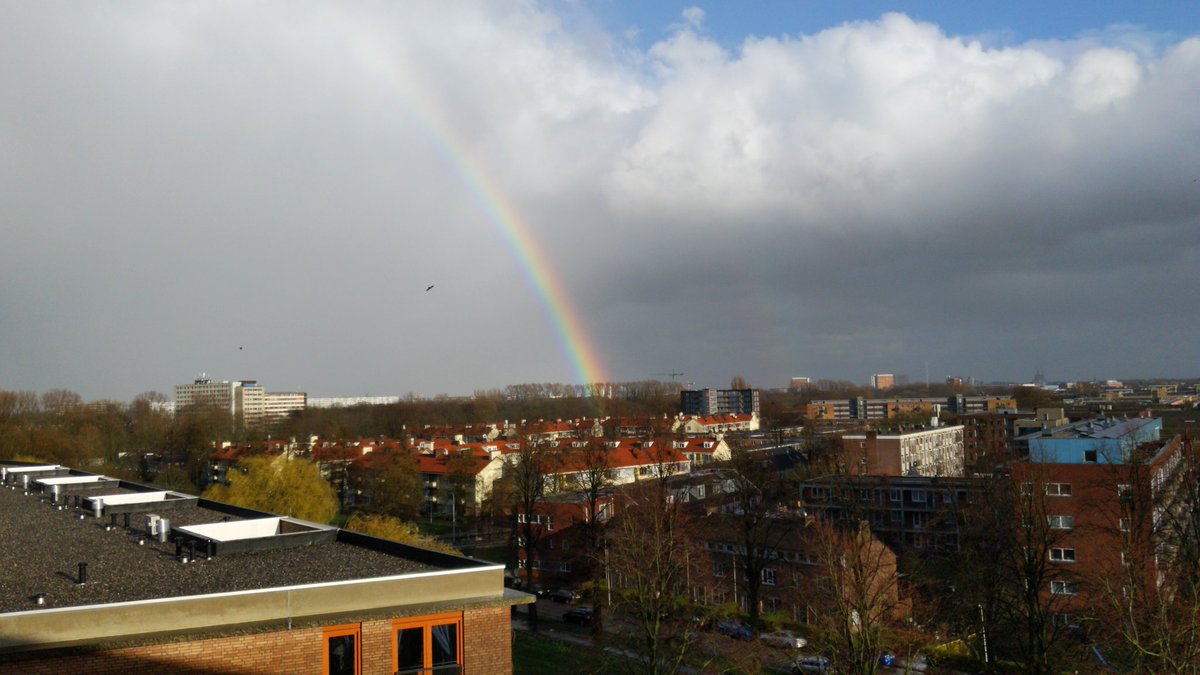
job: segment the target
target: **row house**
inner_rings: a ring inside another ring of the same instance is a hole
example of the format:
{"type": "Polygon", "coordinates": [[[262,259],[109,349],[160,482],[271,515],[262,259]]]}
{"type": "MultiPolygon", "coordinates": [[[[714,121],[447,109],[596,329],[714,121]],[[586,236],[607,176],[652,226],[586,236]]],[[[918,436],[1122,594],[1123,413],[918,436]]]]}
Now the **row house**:
{"type": "Polygon", "coordinates": [[[524,539],[517,535],[517,576],[523,580],[526,568],[533,567],[535,581],[545,587],[576,587],[590,580],[591,563],[603,554],[603,541],[589,538],[592,523],[599,527],[605,525],[625,502],[622,493],[609,489],[598,495],[593,514],[591,501],[581,492],[559,493],[551,496],[538,505],[533,514],[517,513],[516,518],[519,524],[532,522],[537,529],[539,539],[532,561],[527,559],[524,539]]]}
{"type": "MultiPolygon", "coordinates": [[[[647,479],[686,473],[691,470],[691,463],[683,452],[691,446],[677,447],[673,440],[652,440],[621,439],[609,441],[594,440],[590,441],[575,440],[558,442],[544,447],[545,451],[553,454],[556,460],[548,465],[547,488],[552,492],[572,489],[586,481],[589,469],[586,451],[589,446],[601,449],[604,454],[598,459],[607,472],[607,482],[615,486],[647,479]]],[[[715,442],[712,448],[704,448],[702,443],[696,450],[716,451],[715,442]]],[[[514,454],[510,458],[519,457],[514,454]]]]}
{"type": "Polygon", "coordinates": [[[552,421],[540,420],[533,424],[527,425],[524,419],[519,426],[508,426],[506,436],[512,438],[520,436],[534,442],[547,442],[565,439],[584,439],[604,436],[604,419],[584,418],[566,420],[558,419],[552,421]]]}
{"type": "Polygon", "coordinates": [[[429,440],[441,438],[450,439],[455,443],[492,442],[503,436],[507,427],[507,421],[503,425],[494,423],[484,423],[464,425],[425,425],[414,433],[414,439],[429,440]]]}
{"type": "Polygon", "coordinates": [[[297,448],[295,442],[279,439],[243,443],[223,442],[214,444],[214,448],[209,456],[202,479],[204,483],[201,488],[218,483],[227,484],[227,475],[229,470],[241,460],[247,457],[265,454],[276,456],[287,453],[294,453],[297,448]]]}
{"type": "Polygon", "coordinates": [[[425,492],[424,497],[429,512],[444,515],[461,515],[457,509],[464,508],[477,513],[484,501],[490,497],[494,483],[503,476],[506,463],[502,448],[507,448],[508,444],[480,443],[463,445],[452,449],[443,449],[432,453],[420,452],[415,455],[425,492]]]}
{"type": "Polygon", "coordinates": [[[361,492],[355,487],[352,475],[354,468],[364,468],[360,463],[363,458],[397,454],[406,454],[404,445],[400,440],[381,438],[377,439],[337,440],[313,438],[310,442],[309,457],[318,467],[322,475],[334,489],[341,503],[345,508],[361,502],[361,492]]]}
{"type": "MultiPolygon", "coordinates": [[[[585,493],[578,491],[555,493],[537,506],[534,515],[516,513],[517,522],[523,524],[531,520],[538,527],[539,543],[532,562],[526,561],[524,548],[518,550],[518,570],[533,566],[535,576],[544,587],[576,586],[589,580],[590,560],[602,555],[603,542],[589,539],[590,523],[605,524],[629,501],[627,491],[618,486],[605,488],[598,496],[593,514],[592,504],[585,493]]],[[[712,468],[686,474],[672,475],[665,479],[668,500],[705,513],[720,511],[724,496],[736,490],[736,475],[728,469],[712,468]]],[[[523,548],[524,542],[519,540],[518,544],[523,548]]]]}
{"type": "Polygon", "coordinates": [[[752,432],[760,429],[760,423],[757,413],[748,414],[731,414],[678,416],[672,428],[672,432],[693,435],[715,435],[736,432],[752,432]]]}

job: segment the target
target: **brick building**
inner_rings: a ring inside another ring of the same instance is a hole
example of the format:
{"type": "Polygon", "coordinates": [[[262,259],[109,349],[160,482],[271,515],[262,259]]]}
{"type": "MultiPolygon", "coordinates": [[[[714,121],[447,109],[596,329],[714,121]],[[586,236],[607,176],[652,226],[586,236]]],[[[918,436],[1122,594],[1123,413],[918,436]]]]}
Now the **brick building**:
{"type": "Polygon", "coordinates": [[[940,410],[958,415],[1016,409],[1016,401],[1010,397],[996,396],[969,396],[959,394],[946,397],[890,398],[867,398],[833,399],[815,400],[806,405],[806,417],[813,423],[837,423],[851,421],[873,421],[894,419],[898,416],[916,414],[931,416],[940,410]]]}
{"type": "Polygon", "coordinates": [[[886,434],[869,431],[862,434],[847,434],[842,437],[842,460],[847,472],[857,474],[899,476],[963,476],[963,426],[955,425],[886,434]]]}
{"type": "Polygon", "coordinates": [[[503,566],[404,545],[334,528],[54,467],[6,463],[0,466],[0,569],[6,570],[0,586],[0,673],[283,673],[334,673],[350,675],[409,672],[511,673],[510,606],[530,601],[530,596],[503,588],[503,566]]]}
{"type": "Polygon", "coordinates": [[[1044,517],[1054,539],[1047,555],[1052,570],[1044,593],[1052,598],[1060,614],[1069,617],[1096,607],[1111,590],[1133,582],[1153,590],[1158,584],[1158,566],[1169,562],[1170,548],[1162,536],[1170,530],[1161,520],[1171,517],[1173,496],[1195,458],[1188,458],[1190,443],[1179,437],[1160,441],[1161,419],[1142,418],[1126,420],[1103,418],[1078,422],[1030,439],[1030,460],[1012,464],[1012,475],[1023,501],[1037,518],[1044,517]]]}
{"type": "Polygon", "coordinates": [[[975,501],[991,478],[900,476],[862,476],[828,475],[806,481],[800,484],[800,504],[807,514],[833,522],[854,520],[868,523],[871,532],[894,549],[958,550],[961,527],[960,513],[964,505],[975,501]]]}

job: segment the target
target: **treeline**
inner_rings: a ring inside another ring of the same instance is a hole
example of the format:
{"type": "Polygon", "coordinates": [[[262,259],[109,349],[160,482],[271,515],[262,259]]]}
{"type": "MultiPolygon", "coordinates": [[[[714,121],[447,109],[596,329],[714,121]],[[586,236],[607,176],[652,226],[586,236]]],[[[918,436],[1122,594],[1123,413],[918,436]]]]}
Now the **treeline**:
{"type": "Polygon", "coordinates": [[[276,437],[300,437],[311,435],[333,438],[378,437],[399,437],[428,425],[463,425],[481,423],[531,424],[538,420],[557,420],[675,414],[679,407],[679,384],[648,381],[591,385],[606,388],[608,396],[583,395],[585,389],[575,385],[543,384],[511,385],[502,390],[479,391],[469,398],[438,397],[433,399],[409,400],[383,405],[364,405],[329,408],[309,408],[275,427],[276,437]]]}
{"type": "MultiPolygon", "coordinates": [[[[159,392],[144,392],[128,403],[113,401],[84,402],[78,393],[60,389],[40,394],[28,391],[0,391],[0,458],[45,461],[80,467],[102,468],[111,473],[129,472],[131,457],[140,458],[148,454],[169,458],[171,464],[185,466],[194,481],[214,443],[252,441],[274,438],[303,439],[313,435],[328,438],[400,437],[416,432],[426,425],[458,425],[566,419],[674,414],[678,409],[679,384],[649,381],[596,385],[590,390],[569,385],[539,384],[512,385],[502,390],[482,391],[471,397],[404,400],[393,404],[308,409],[267,428],[243,428],[225,409],[197,408],[172,416],[160,407],[169,399],[159,392]]],[[[135,468],[142,479],[153,479],[156,466],[135,468]]]]}

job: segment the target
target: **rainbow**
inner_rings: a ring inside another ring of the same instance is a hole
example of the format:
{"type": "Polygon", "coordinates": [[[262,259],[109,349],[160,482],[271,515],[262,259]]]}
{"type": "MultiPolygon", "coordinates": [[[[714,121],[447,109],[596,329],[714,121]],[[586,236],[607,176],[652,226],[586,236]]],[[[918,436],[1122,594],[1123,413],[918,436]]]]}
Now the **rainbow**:
{"type": "Polygon", "coordinates": [[[527,224],[517,208],[489,178],[488,174],[463,143],[459,143],[446,125],[432,125],[451,162],[464,184],[468,187],[519,263],[526,279],[538,296],[557,333],[565,354],[572,365],[580,384],[606,382],[601,361],[577,311],[571,303],[566,289],[546,254],[531,233],[527,224]]]}
{"type": "Polygon", "coordinates": [[[549,258],[532,235],[531,230],[518,208],[507,196],[461,136],[437,111],[435,96],[419,96],[416,88],[419,78],[406,78],[388,47],[375,32],[376,28],[343,10],[337,12],[338,20],[349,29],[347,34],[353,39],[352,45],[363,65],[391,84],[417,120],[435,142],[518,262],[527,281],[535,292],[554,327],[563,350],[581,384],[606,382],[605,369],[577,311],[571,303],[566,289],[549,258]]]}

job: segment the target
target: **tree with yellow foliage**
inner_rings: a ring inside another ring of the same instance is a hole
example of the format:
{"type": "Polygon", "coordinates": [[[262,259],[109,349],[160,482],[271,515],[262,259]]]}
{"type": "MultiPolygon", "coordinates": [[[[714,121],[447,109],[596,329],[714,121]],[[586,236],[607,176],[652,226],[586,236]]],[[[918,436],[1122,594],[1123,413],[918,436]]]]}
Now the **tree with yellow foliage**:
{"type": "Polygon", "coordinates": [[[228,485],[215,484],[203,493],[204,498],[323,524],[331,523],[338,514],[338,502],[334,490],[321,475],[317,465],[307,460],[282,456],[258,456],[239,461],[237,469],[228,473],[228,485]]]}
{"type": "Polygon", "coordinates": [[[415,523],[405,522],[393,517],[380,515],[358,513],[352,516],[345,526],[346,530],[381,538],[422,548],[430,549],[453,554],[462,554],[458,550],[451,546],[435,539],[420,534],[415,523]]]}

